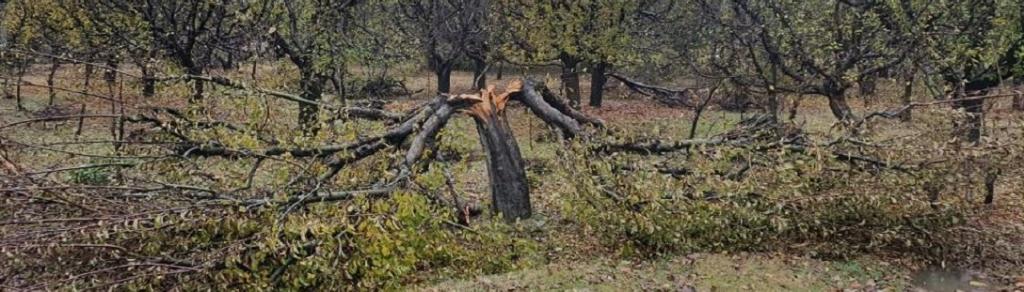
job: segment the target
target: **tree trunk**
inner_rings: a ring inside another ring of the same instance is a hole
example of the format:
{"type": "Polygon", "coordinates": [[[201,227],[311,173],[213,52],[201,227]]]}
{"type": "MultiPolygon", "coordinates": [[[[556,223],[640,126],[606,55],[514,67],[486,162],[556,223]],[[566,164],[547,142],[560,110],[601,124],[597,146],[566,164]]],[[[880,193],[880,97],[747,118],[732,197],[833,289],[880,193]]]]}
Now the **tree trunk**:
{"type": "Polygon", "coordinates": [[[1012,90],[1015,90],[1015,94],[1012,101],[1013,105],[1013,109],[1020,111],[1024,111],[1024,91],[1024,85],[1024,80],[1018,80],[1014,82],[1017,86],[1012,90]]]}
{"type": "MultiPolygon", "coordinates": [[[[204,92],[205,90],[204,81],[197,79],[193,79],[193,95],[190,97],[189,102],[191,104],[197,104],[203,100],[204,92]]],[[[188,68],[187,74],[191,75],[198,76],[202,74],[202,68],[195,66],[188,68]]]]}
{"type": "Polygon", "coordinates": [[[1024,96],[1021,92],[1018,92],[1014,95],[1013,100],[1013,109],[1017,110],[1018,111],[1024,111],[1024,96]]]}
{"type": "MultiPolygon", "coordinates": [[[[904,74],[904,85],[903,92],[901,96],[901,101],[905,107],[911,105],[912,99],[913,86],[915,79],[914,73],[912,70],[908,70],[904,74]]],[[[912,120],[912,108],[906,108],[899,116],[899,120],[904,122],[908,122],[912,120]]]]}
{"type": "MultiPolygon", "coordinates": [[[[515,138],[503,111],[500,112],[493,110],[482,114],[474,115],[481,142],[487,157],[487,165],[491,188],[492,202],[492,209],[496,212],[501,214],[506,221],[512,222],[516,220],[530,217],[532,212],[529,194],[529,189],[524,168],[525,164],[523,160],[515,138]]],[[[491,109],[495,108],[492,100],[486,100],[492,103],[491,109]]]]}
{"type": "Polygon", "coordinates": [[[451,75],[452,67],[449,61],[442,63],[437,63],[435,70],[435,74],[437,79],[437,92],[444,94],[450,93],[451,75]]]}
{"type": "MultiPolygon", "coordinates": [[[[300,103],[299,106],[298,123],[304,135],[309,136],[315,136],[319,129],[319,106],[314,104],[300,103]]],[[[301,96],[305,99],[313,101],[318,101],[322,93],[324,78],[316,73],[308,72],[303,72],[300,82],[302,90],[301,96]]]]}
{"type": "Polygon", "coordinates": [[[94,71],[94,66],[91,64],[85,64],[84,73],[85,77],[83,90],[87,95],[90,91],[91,83],[92,76],[94,71]]]}
{"type": "Polygon", "coordinates": [[[581,101],[580,94],[579,76],[577,66],[580,60],[569,54],[564,52],[560,54],[560,59],[562,63],[562,71],[561,76],[562,86],[566,96],[570,102],[570,106],[579,110],[581,101]]]}
{"type": "Polygon", "coordinates": [[[55,103],[56,96],[55,85],[55,76],[61,65],[59,61],[55,58],[53,58],[49,73],[47,77],[47,82],[48,92],[49,96],[48,105],[53,106],[55,103]]]}
{"type": "Polygon", "coordinates": [[[156,81],[153,75],[153,73],[149,64],[144,61],[141,67],[143,87],[142,92],[143,97],[151,97],[155,95],[155,85],[156,81]]]}
{"type": "MultiPolygon", "coordinates": [[[[964,100],[957,102],[957,106],[965,111],[967,118],[966,124],[960,126],[962,130],[962,134],[968,142],[979,142],[982,135],[984,119],[983,115],[984,107],[984,99],[972,99],[970,100],[964,100]]],[[[969,98],[979,96],[983,96],[988,93],[988,89],[982,89],[972,88],[968,85],[965,89],[965,93],[957,98],[969,98]]]]}
{"type": "Polygon", "coordinates": [[[877,82],[878,77],[872,74],[867,75],[863,75],[859,78],[858,83],[859,87],[860,95],[865,105],[866,106],[870,105],[872,100],[876,94],[877,82]]]}
{"type": "Polygon", "coordinates": [[[779,115],[782,109],[781,108],[780,98],[778,94],[772,90],[768,90],[767,105],[768,116],[775,122],[779,121],[779,115]]]}
{"type": "Polygon", "coordinates": [[[836,118],[840,121],[845,122],[850,122],[856,118],[846,101],[845,96],[842,92],[832,92],[828,94],[829,107],[831,111],[836,118]]]}
{"type": "Polygon", "coordinates": [[[18,66],[18,70],[15,93],[16,99],[16,108],[19,110],[25,110],[22,101],[22,86],[23,78],[26,72],[27,64],[19,62],[18,66]]]}
{"type": "Polygon", "coordinates": [[[503,62],[499,62],[497,71],[495,79],[498,80],[502,80],[505,67],[505,63],[503,62]]]}
{"type": "Polygon", "coordinates": [[[486,77],[487,63],[484,58],[471,58],[474,63],[473,82],[472,89],[477,90],[482,89],[486,87],[486,77]]]}
{"type": "Polygon", "coordinates": [[[336,64],[336,65],[333,69],[332,74],[330,80],[333,86],[339,102],[343,105],[347,103],[346,99],[347,99],[345,86],[344,83],[344,76],[345,72],[344,70],[344,66],[340,64],[336,64]]]}
{"type": "Polygon", "coordinates": [[[827,80],[824,86],[826,96],[829,102],[829,107],[834,116],[840,121],[846,123],[852,122],[856,117],[846,101],[845,89],[846,87],[835,81],[827,80]]]}
{"type": "Polygon", "coordinates": [[[602,106],[604,89],[607,82],[607,76],[605,75],[608,64],[603,62],[591,65],[591,88],[589,106],[598,108],[602,106]]]}

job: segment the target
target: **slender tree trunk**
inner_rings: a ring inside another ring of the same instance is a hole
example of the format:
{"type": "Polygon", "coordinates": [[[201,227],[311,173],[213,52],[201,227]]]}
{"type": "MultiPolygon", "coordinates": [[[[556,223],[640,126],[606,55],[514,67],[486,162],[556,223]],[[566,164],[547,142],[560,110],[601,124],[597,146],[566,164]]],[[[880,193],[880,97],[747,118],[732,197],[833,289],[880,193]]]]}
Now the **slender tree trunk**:
{"type": "Polygon", "coordinates": [[[345,90],[344,79],[345,72],[343,64],[337,64],[333,69],[332,74],[330,80],[338,97],[338,101],[343,105],[347,104],[346,88],[345,90]]]}
{"type": "Polygon", "coordinates": [[[92,76],[94,72],[94,66],[91,64],[85,64],[84,73],[84,86],[83,90],[87,95],[90,91],[91,83],[92,76]]]}
{"type": "Polygon", "coordinates": [[[151,97],[155,95],[155,79],[153,75],[152,69],[148,63],[144,61],[140,67],[142,75],[142,80],[143,84],[142,95],[145,97],[151,97]]]}
{"type": "MultiPolygon", "coordinates": [[[[191,104],[197,104],[203,100],[204,92],[205,90],[204,81],[197,79],[193,80],[193,95],[190,97],[189,102],[191,104]]],[[[202,68],[196,66],[188,67],[187,74],[197,76],[202,74],[202,68]]]]}
{"type": "MultiPolygon", "coordinates": [[[[300,103],[299,108],[298,124],[302,130],[304,135],[309,136],[315,136],[319,129],[319,106],[314,104],[300,103]]],[[[318,74],[310,72],[303,72],[300,82],[302,90],[302,98],[313,101],[319,101],[323,90],[324,78],[318,74]]]]}
{"type": "Polygon", "coordinates": [[[532,212],[529,193],[529,189],[524,168],[525,165],[515,138],[503,111],[499,113],[492,110],[474,117],[482,145],[487,157],[487,165],[490,181],[492,200],[492,209],[496,212],[502,214],[505,220],[510,222],[530,217],[532,212]]]}
{"type": "Polygon", "coordinates": [[[450,61],[446,62],[437,61],[435,71],[437,82],[436,86],[438,93],[450,93],[451,76],[452,66],[450,63],[450,61]]]}
{"type": "MultiPolygon", "coordinates": [[[[964,100],[957,102],[956,106],[963,109],[967,116],[966,125],[960,125],[967,128],[961,132],[968,142],[978,142],[983,134],[984,118],[984,99],[974,99],[972,100],[964,100]]],[[[988,92],[988,88],[973,87],[968,85],[963,94],[959,94],[958,98],[967,98],[986,95],[988,92]]]]}
{"type": "Polygon", "coordinates": [[[486,88],[486,75],[487,65],[486,59],[482,58],[470,58],[474,61],[473,83],[472,87],[474,90],[478,90],[486,88]]]}
{"type": "Polygon", "coordinates": [[[579,76],[577,68],[579,61],[577,58],[567,53],[564,52],[560,54],[560,59],[562,63],[562,72],[561,74],[562,86],[566,96],[570,102],[570,106],[579,110],[581,101],[580,93],[579,76]]]}
{"type": "Polygon", "coordinates": [[[858,83],[859,87],[860,95],[863,100],[865,106],[868,106],[872,104],[872,99],[875,97],[877,85],[877,81],[878,77],[873,74],[869,74],[867,75],[863,75],[859,78],[858,83]]]}
{"type": "Polygon", "coordinates": [[[22,101],[22,93],[21,91],[23,79],[27,69],[26,68],[28,65],[22,62],[19,62],[18,72],[17,77],[15,93],[16,99],[16,108],[19,110],[25,110],[22,101]]]}
{"type": "Polygon", "coordinates": [[[788,115],[788,119],[789,121],[793,121],[798,113],[798,109],[804,97],[802,94],[793,99],[792,105],[789,109],[788,115]]]}
{"type": "Polygon", "coordinates": [[[604,90],[604,88],[607,83],[607,76],[605,75],[608,65],[606,62],[600,62],[591,66],[591,88],[589,106],[598,108],[602,106],[604,90]]]}
{"type": "MultiPolygon", "coordinates": [[[[912,99],[913,87],[915,79],[915,75],[913,70],[908,70],[904,74],[904,85],[903,92],[901,96],[901,101],[905,107],[911,105],[912,99]]],[[[900,114],[899,119],[904,122],[908,122],[912,120],[912,108],[905,108],[907,109],[900,114]]]]}
{"type": "Polygon", "coordinates": [[[1014,82],[1016,86],[1012,89],[1016,91],[1012,101],[1014,109],[1018,111],[1024,111],[1024,91],[1024,85],[1024,80],[1017,80],[1014,82]]]}
{"type": "Polygon", "coordinates": [[[55,86],[55,76],[61,65],[60,61],[54,58],[50,67],[50,71],[47,77],[47,81],[48,91],[49,96],[48,105],[53,106],[55,103],[56,95],[55,86]]]}
{"type": "Polygon", "coordinates": [[[781,111],[781,105],[780,100],[778,93],[774,92],[775,91],[769,89],[767,99],[767,109],[769,117],[771,118],[773,122],[777,122],[779,119],[779,115],[781,111]]]}
{"type": "Polygon", "coordinates": [[[498,80],[502,80],[505,67],[505,62],[500,62],[499,61],[495,79],[498,80]]]}

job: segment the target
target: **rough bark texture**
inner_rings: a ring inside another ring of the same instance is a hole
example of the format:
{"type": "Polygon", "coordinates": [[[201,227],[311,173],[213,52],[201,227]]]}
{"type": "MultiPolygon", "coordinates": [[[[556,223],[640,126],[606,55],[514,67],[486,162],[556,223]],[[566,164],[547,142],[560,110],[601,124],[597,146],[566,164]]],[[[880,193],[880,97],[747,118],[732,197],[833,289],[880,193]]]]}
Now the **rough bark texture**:
{"type": "Polygon", "coordinates": [[[522,83],[513,82],[502,95],[495,94],[493,85],[481,91],[479,96],[467,95],[455,96],[456,103],[460,100],[471,101],[466,109],[467,113],[474,118],[482,146],[487,158],[487,165],[490,181],[492,201],[492,209],[496,212],[502,214],[506,221],[513,222],[519,219],[528,218],[532,212],[530,201],[528,184],[525,173],[525,165],[515,138],[504,113],[505,105],[513,95],[519,95],[523,87],[522,83]]]}
{"type": "Polygon", "coordinates": [[[781,107],[780,98],[779,94],[773,91],[769,90],[768,92],[766,109],[770,118],[774,121],[779,121],[779,115],[782,109],[781,107]]]}
{"type": "Polygon", "coordinates": [[[560,77],[562,82],[562,86],[566,96],[569,100],[571,108],[579,108],[581,103],[579,79],[579,74],[577,68],[579,61],[577,58],[567,53],[562,52],[559,57],[562,63],[562,72],[560,77]]]}
{"type": "Polygon", "coordinates": [[[589,105],[592,107],[602,107],[604,88],[607,82],[607,76],[605,75],[608,64],[603,62],[591,65],[591,89],[589,105]]]}
{"type": "MultiPolygon", "coordinates": [[[[193,81],[193,94],[189,101],[190,104],[195,104],[200,102],[203,98],[205,88],[203,80],[195,79],[193,81]]],[[[198,67],[190,67],[187,71],[188,75],[198,76],[202,74],[202,69],[198,67]]]]}
{"type": "Polygon", "coordinates": [[[823,87],[827,98],[828,98],[830,110],[836,118],[840,121],[847,123],[854,121],[856,117],[846,101],[845,89],[846,87],[835,81],[827,81],[823,87]]]}
{"type": "Polygon", "coordinates": [[[507,222],[530,217],[532,210],[530,201],[528,184],[525,173],[525,164],[512,131],[503,112],[492,111],[487,114],[474,117],[482,146],[486,153],[488,172],[491,182],[492,206],[493,210],[503,215],[507,222]]]}
{"type": "Polygon", "coordinates": [[[858,82],[859,87],[860,95],[863,100],[865,105],[869,105],[872,103],[872,99],[875,98],[878,77],[873,74],[869,74],[861,76],[858,82]]]}
{"type": "Polygon", "coordinates": [[[47,77],[48,92],[49,96],[48,105],[51,106],[55,104],[56,94],[55,89],[55,76],[61,65],[61,63],[55,58],[53,58],[49,73],[47,77]]]}
{"type": "Polygon", "coordinates": [[[1020,111],[1024,111],[1024,80],[1016,80],[1014,85],[1016,85],[1014,89],[1016,93],[1015,94],[1012,101],[1014,109],[1020,111]]]}
{"type": "Polygon", "coordinates": [[[450,64],[445,63],[436,65],[435,73],[437,80],[437,85],[436,83],[438,93],[450,93],[451,75],[452,68],[450,64]]]}
{"type": "MultiPolygon", "coordinates": [[[[313,136],[319,131],[319,123],[318,119],[319,113],[319,106],[315,104],[305,103],[299,103],[298,123],[304,134],[308,136],[313,136]]],[[[321,96],[324,82],[322,77],[310,72],[303,73],[300,81],[302,90],[302,98],[312,101],[319,101],[321,96]]]]}
{"type": "Polygon", "coordinates": [[[475,90],[479,90],[485,88],[487,83],[486,78],[487,63],[485,59],[481,58],[472,58],[474,63],[473,80],[473,84],[472,88],[475,90]]]}
{"type": "MultiPolygon", "coordinates": [[[[964,110],[967,116],[965,123],[960,125],[962,136],[969,142],[979,142],[982,135],[984,119],[983,115],[984,99],[969,99],[957,102],[957,106],[964,110]]],[[[983,96],[987,94],[989,90],[985,89],[977,90],[977,87],[968,86],[966,90],[966,95],[961,97],[983,96]]]]}
{"type": "MultiPolygon", "coordinates": [[[[906,106],[911,105],[912,99],[913,85],[915,78],[913,71],[910,71],[904,74],[904,85],[903,92],[901,96],[901,102],[906,106]]],[[[900,114],[899,117],[900,121],[907,122],[912,120],[912,108],[908,108],[900,114]]]]}
{"type": "Polygon", "coordinates": [[[1018,111],[1024,111],[1024,93],[1019,92],[1014,95],[1013,100],[1013,108],[1018,111]]]}
{"type": "Polygon", "coordinates": [[[144,64],[140,67],[141,69],[143,86],[142,93],[143,97],[151,97],[155,95],[155,86],[156,80],[153,75],[152,69],[151,69],[149,64],[144,64]]]}

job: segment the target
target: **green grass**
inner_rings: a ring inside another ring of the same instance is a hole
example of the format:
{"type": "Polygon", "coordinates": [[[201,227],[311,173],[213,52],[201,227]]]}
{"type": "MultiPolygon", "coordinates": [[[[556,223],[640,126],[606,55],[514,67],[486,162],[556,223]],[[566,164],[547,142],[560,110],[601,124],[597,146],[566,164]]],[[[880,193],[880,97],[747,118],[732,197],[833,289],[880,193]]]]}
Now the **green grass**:
{"type": "Polygon", "coordinates": [[[601,259],[584,262],[556,263],[534,269],[503,274],[478,277],[473,279],[448,281],[430,286],[415,287],[424,291],[499,291],[522,290],[536,291],[563,290],[607,291],[636,291],[645,290],[677,291],[689,286],[699,291],[829,291],[847,288],[887,288],[893,291],[902,291],[907,285],[904,279],[907,274],[886,263],[871,259],[831,262],[782,255],[754,254],[694,254],[645,262],[619,261],[608,259],[601,259]]]}

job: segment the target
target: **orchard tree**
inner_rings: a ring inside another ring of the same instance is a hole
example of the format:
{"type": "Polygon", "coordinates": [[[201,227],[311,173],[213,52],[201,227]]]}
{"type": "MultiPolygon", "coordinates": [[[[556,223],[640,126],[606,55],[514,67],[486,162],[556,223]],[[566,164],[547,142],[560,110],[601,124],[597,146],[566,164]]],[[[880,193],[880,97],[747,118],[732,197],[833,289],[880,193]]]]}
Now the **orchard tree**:
{"type": "MultiPolygon", "coordinates": [[[[299,85],[301,89],[301,97],[306,100],[315,102],[320,101],[326,82],[340,74],[336,70],[343,70],[346,61],[341,43],[346,40],[344,33],[349,30],[349,9],[358,4],[356,0],[341,1],[323,0],[304,0],[300,1],[266,0],[270,2],[263,6],[272,10],[266,23],[273,46],[296,66],[300,73],[299,85]]],[[[298,123],[306,135],[315,134],[318,128],[319,106],[315,103],[306,102],[299,104],[298,123]]]]}
{"type": "Polygon", "coordinates": [[[931,26],[926,34],[932,36],[922,48],[927,58],[946,82],[946,89],[957,101],[954,106],[963,110],[967,115],[964,136],[968,141],[978,142],[983,133],[983,115],[985,99],[975,97],[987,95],[991,89],[1000,85],[1005,80],[1014,76],[1024,76],[1024,29],[1024,16],[1024,1],[1016,0],[986,0],[980,1],[959,2],[955,1],[935,3],[921,8],[922,12],[935,14],[939,25],[931,26]]]}
{"type": "Polygon", "coordinates": [[[389,14],[399,16],[392,19],[395,26],[426,55],[428,67],[435,73],[437,92],[450,93],[451,73],[457,61],[463,54],[467,47],[473,48],[473,58],[483,58],[487,45],[481,41],[487,37],[484,19],[487,15],[487,0],[411,0],[382,4],[389,14]]]}
{"type": "Polygon", "coordinates": [[[510,58],[531,63],[545,63],[556,59],[560,64],[563,89],[572,106],[578,108],[581,101],[579,79],[580,67],[589,63],[592,74],[592,92],[590,104],[596,107],[601,105],[606,72],[611,66],[628,63],[638,57],[629,50],[635,38],[630,29],[640,11],[641,4],[649,1],[611,1],[595,0],[573,1],[519,0],[503,0],[498,10],[503,17],[501,24],[507,30],[507,39],[502,46],[510,58]]]}
{"type": "Polygon", "coordinates": [[[797,1],[697,0],[701,17],[722,31],[707,35],[715,52],[706,60],[720,76],[726,76],[740,87],[751,88],[770,97],[769,104],[778,104],[777,97],[780,93],[815,94],[827,97],[831,111],[836,118],[847,124],[858,119],[847,103],[847,92],[857,80],[891,68],[903,61],[911,46],[911,40],[888,32],[884,12],[891,3],[879,1],[843,1],[835,0],[797,1]]]}
{"type": "MultiPolygon", "coordinates": [[[[173,1],[151,0],[96,0],[84,2],[92,9],[95,22],[103,22],[105,14],[118,22],[106,22],[108,29],[119,24],[138,21],[141,27],[152,41],[153,49],[157,55],[162,55],[180,67],[189,75],[202,75],[211,63],[211,58],[216,50],[227,48],[234,34],[241,31],[240,26],[245,23],[239,16],[245,14],[254,1],[232,0],[191,0],[173,1]]],[[[192,104],[202,100],[204,92],[203,81],[195,79],[193,95],[189,99],[192,104]]]]}

